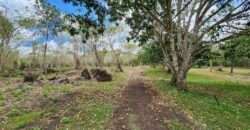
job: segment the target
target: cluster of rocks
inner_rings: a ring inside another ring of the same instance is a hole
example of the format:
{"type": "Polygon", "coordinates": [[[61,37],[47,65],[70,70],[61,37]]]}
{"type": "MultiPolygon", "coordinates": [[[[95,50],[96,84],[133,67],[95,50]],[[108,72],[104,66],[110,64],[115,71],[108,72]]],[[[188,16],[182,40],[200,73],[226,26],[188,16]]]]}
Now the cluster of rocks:
{"type": "Polygon", "coordinates": [[[98,81],[112,81],[112,75],[107,72],[106,70],[102,70],[97,68],[98,69],[91,69],[89,74],[89,71],[87,69],[83,70],[81,75],[84,79],[88,80],[91,79],[91,74],[92,76],[92,77],[96,79],[98,81]]]}
{"type": "MultiPolygon", "coordinates": [[[[84,69],[81,73],[81,77],[77,79],[85,80],[89,80],[93,78],[100,82],[108,81],[112,81],[112,75],[107,72],[106,70],[102,70],[97,68],[98,69],[91,69],[89,73],[88,69],[84,69]]],[[[66,84],[70,83],[70,80],[68,78],[56,77],[51,77],[53,78],[49,78],[48,80],[56,84],[66,84]]],[[[23,83],[24,82],[32,82],[37,81],[38,75],[30,73],[28,73],[24,75],[23,83]]]]}

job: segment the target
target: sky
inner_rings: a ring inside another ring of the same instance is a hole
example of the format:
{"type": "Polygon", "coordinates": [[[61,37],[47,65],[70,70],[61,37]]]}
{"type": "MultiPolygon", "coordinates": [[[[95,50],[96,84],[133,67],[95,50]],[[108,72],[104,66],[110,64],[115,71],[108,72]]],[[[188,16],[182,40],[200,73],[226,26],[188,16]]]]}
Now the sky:
{"type": "MultiPolygon", "coordinates": [[[[0,7],[4,7],[8,9],[8,16],[11,20],[12,19],[17,16],[26,17],[30,17],[35,14],[35,8],[34,10],[35,0],[0,0],[0,7]]],[[[79,9],[78,7],[74,7],[73,5],[64,3],[63,0],[48,0],[51,4],[55,5],[62,13],[75,13],[75,14],[79,13],[78,9],[79,9]]],[[[32,48],[31,47],[31,43],[30,41],[26,41],[20,48],[20,52],[22,55],[26,55],[31,52],[32,48]]],[[[57,38],[59,37],[51,36],[50,35],[48,47],[50,49],[56,48],[57,45],[60,44],[60,40],[57,38]]],[[[20,30],[28,35],[33,33],[28,30],[23,29],[24,30],[20,30]]],[[[36,39],[40,42],[44,43],[44,38],[40,37],[40,38],[36,39]]],[[[67,39],[63,44],[69,44],[69,42],[67,39]]],[[[110,24],[106,22],[105,25],[107,26],[111,25],[110,24]]],[[[124,36],[121,38],[124,39],[124,36]]],[[[30,40],[34,40],[34,37],[33,39],[30,40]]],[[[69,46],[71,45],[67,45],[69,46]]]]}

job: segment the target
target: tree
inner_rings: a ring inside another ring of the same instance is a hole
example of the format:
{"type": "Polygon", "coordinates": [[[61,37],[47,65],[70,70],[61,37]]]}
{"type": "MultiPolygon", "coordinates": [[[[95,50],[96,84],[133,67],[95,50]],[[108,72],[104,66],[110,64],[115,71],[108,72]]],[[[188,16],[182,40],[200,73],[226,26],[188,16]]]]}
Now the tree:
{"type": "MultiPolygon", "coordinates": [[[[11,11],[11,10],[7,8],[3,5],[0,5],[0,72],[3,72],[6,65],[10,65],[12,60],[7,58],[11,57],[18,57],[18,55],[17,48],[29,37],[26,37],[25,33],[20,33],[20,30],[23,28],[22,23],[24,23],[25,22],[21,22],[25,18],[21,17],[18,17],[14,16],[10,18],[8,17],[11,11]]],[[[17,68],[17,60],[19,58],[13,58],[16,59],[14,62],[15,66],[14,68],[17,68]]]]}
{"type": "Polygon", "coordinates": [[[106,53],[104,53],[106,49],[106,45],[101,41],[99,36],[94,34],[91,34],[86,42],[87,46],[90,48],[93,53],[93,54],[95,57],[96,61],[95,65],[97,66],[95,67],[100,67],[102,70],[103,64],[103,60],[106,53]]]}
{"type": "Polygon", "coordinates": [[[136,40],[142,43],[152,42],[160,44],[164,57],[164,61],[172,73],[171,85],[183,90],[187,90],[186,77],[195,60],[194,56],[201,51],[200,44],[204,43],[208,46],[225,41],[226,40],[240,36],[249,34],[250,32],[240,27],[248,22],[250,11],[249,1],[247,0],[238,1],[234,0],[159,0],[141,1],[137,0],[131,1],[127,1],[107,0],[107,2],[111,16],[110,20],[113,21],[121,20],[125,19],[127,24],[131,27],[130,39],[136,40]]]}
{"type": "Polygon", "coordinates": [[[60,13],[56,7],[52,5],[46,0],[36,0],[36,5],[35,3],[36,11],[36,15],[41,17],[39,17],[35,26],[35,29],[37,29],[38,33],[45,38],[44,52],[43,56],[43,60],[44,72],[47,78],[47,70],[48,66],[46,56],[48,43],[49,37],[50,36],[56,35],[59,30],[61,29],[61,24],[62,26],[61,20],[60,13]]]}
{"type": "Polygon", "coordinates": [[[102,34],[104,32],[105,28],[105,24],[104,24],[106,16],[108,15],[108,13],[104,3],[99,1],[100,0],[62,0],[66,3],[70,3],[71,4],[80,10],[81,10],[81,13],[73,14],[75,13],[69,14],[65,14],[64,18],[66,22],[67,21],[65,25],[64,24],[64,29],[68,31],[72,36],[75,35],[82,35],[82,41],[84,42],[92,35],[102,34]],[[79,27],[75,27],[76,24],[79,27]]]}
{"type": "Polygon", "coordinates": [[[155,44],[146,44],[144,45],[143,45],[141,49],[138,53],[138,59],[142,64],[153,65],[154,67],[158,64],[163,64],[163,54],[161,48],[155,44]]]}
{"type": "Polygon", "coordinates": [[[240,37],[239,37],[235,39],[232,39],[225,42],[228,43],[224,45],[223,48],[225,55],[225,59],[230,62],[231,68],[230,74],[231,73],[233,73],[234,66],[236,66],[238,61],[239,63],[241,58],[242,60],[245,57],[250,58],[250,48],[249,44],[250,42],[250,38],[247,36],[242,36],[240,37]]]}
{"type": "Polygon", "coordinates": [[[2,11],[0,11],[0,72],[4,71],[3,70],[4,64],[3,58],[3,54],[5,50],[5,48],[9,46],[10,40],[13,37],[15,30],[12,24],[9,19],[8,19],[6,15],[8,14],[2,11]]]}
{"type": "Polygon", "coordinates": [[[119,72],[123,72],[123,70],[121,66],[121,62],[120,59],[122,52],[122,47],[124,40],[122,39],[122,35],[126,35],[121,33],[124,31],[124,27],[123,26],[115,27],[117,26],[113,26],[108,28],[105,31],[103,36],[102,37],[102,41],[105,42],[106,42],[110,49],[113,55],[113,60],[114,64],[116,67],[116,71],[119,72]],[[116,47],[114,46],[117,45],[116,47]]]}

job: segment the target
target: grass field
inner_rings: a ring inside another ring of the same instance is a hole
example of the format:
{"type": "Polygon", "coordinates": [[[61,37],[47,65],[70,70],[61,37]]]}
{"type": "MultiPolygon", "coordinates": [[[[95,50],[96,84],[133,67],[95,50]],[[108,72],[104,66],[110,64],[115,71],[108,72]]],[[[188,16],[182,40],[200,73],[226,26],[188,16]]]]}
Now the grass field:
{"type": "Polygon", "coordinates": [[[50,82],[41,84],[34,84],[22,83],[22,77],[10,78],[1,78],[0,86],[1,90],[0,95],[0,128],[7,129],[32,129],[36,130],[45,129],[68,129],[72,130],[95,129],[104,129],[110,126],[110,120],[116,104],[115,100],[118,92],[127,78],[127,72],[123,73],[115,73],[113,76],[113,81],[111,82],[80,81],[68,84],[54,84],[50,82]]]}
{"type": "MultiPolygon", "coordinates": [[[[167,103],[171,103],[175,105],[178,110],[185,112],[188,116],[195,124],[203,129],[213,130],[216,129],[220,129],[225,130],[229,129],[236,130],[245,130],[250,129],[250,69],[246,69],[238,68],[235,69],[235,74],[231,75],[229,73],[229,68],[225,68],[224,72],[215,71],[211,72],[207,69],[191,69],[188,75],[187,81],[189,86],[190,91],[188,92],[178,91],[174,88],[167,85],[171,77],[166,71],[160,68],[155,69],[146,67],[145,69],[145,73],[151,80],[162,94],[164,99],[167,103]],[[215,96],[218,100],[218,104],[215,98],[215,96]]],[[[177,122],[172,122],[172,129],[186,129],[189,127],[177,122]]]]}

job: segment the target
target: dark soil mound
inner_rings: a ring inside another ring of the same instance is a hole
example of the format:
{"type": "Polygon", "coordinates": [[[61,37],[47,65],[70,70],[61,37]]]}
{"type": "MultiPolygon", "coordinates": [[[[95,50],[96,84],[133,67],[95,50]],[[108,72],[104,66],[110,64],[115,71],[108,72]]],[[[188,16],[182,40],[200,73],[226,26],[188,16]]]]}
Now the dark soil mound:
{"type": "Polygon", "coordinates": [[[38,76],[38,75],[30,73],[26,74],[24,74],[24,77],[23,82],[32,82],[36,81],[36,80],[38,76]]]}
{"type": "Polygon", "coordinates": [[[87,80],[91,79],[91,76],[88,70],[89,69],[84,69],[81,74],[81,78],[82,77],[87,80]]]}
{"type": "Polygon", "coordinates": [[[106,72],[106,70],[100,70],[96,72],[95,72],[93,76],[93,77],[97,79],[97,81],[112,81],[112,75],[106,72]]]}

